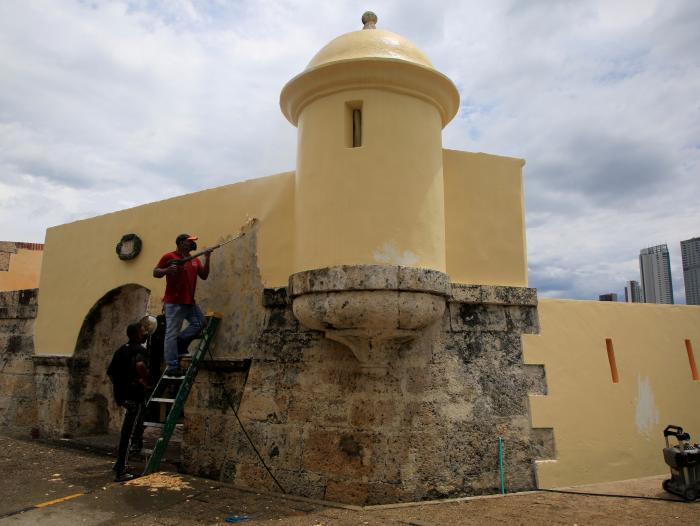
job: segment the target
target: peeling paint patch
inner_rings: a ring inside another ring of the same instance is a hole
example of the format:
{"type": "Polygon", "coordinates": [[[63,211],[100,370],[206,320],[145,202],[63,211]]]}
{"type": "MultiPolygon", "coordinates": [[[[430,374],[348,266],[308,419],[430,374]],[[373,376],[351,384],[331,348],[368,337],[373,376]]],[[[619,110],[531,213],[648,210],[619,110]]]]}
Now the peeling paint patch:
{"type": "Polygon", "coordinates": [[[381,247],[377,249],[373,252],[373,257],[376,262],[380,263],[398,265],[411,266],[416,265],[419,259],[417,255],[410,251],[406,250],[401,253],[393,242],[387,242],[381,247]]]}
{"type": "Polygon", "coordinates": [[[659,411],[655,401],[650,382],[648,377],[643,378],[638,375],[638,393],[635,417],[635,421],[638,432],[649,436],[653,425],[658,424],[659,420],[659,411]]]}

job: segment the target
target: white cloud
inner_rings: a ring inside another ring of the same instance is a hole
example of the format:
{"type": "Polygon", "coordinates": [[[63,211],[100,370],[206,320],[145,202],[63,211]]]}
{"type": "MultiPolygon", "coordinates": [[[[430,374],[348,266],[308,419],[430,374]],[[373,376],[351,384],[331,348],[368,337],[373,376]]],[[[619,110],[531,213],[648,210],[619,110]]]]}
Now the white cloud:
{"type": "MultiPolygon", "coordinates": [[[[676,297],[683,297],[678,240],[699,235],[700,155],[700,6],[697,2],[649,0],[437,2],[387,0],[373,3],[381,27],[400,32],[418,44],[459,87],[463,103],[459,115],[444,132],[445,147],[525,157],[531,283],[547,295],[594,298],[601,292],[621,291],[624,281],[638,276],[637,254],[642,247],[667,241],[672,252],[676,297]]],[[[24,0],[0,5],[0,239],[40,241],[49,226],[175,195],[294,168],[296,131],[282,116],[278,107],[279,90],[332,38],[359,27],[364,6],[348,0],[323,4],[306,0],[240,2],[187,0],[47,2],[24,0]]]]}

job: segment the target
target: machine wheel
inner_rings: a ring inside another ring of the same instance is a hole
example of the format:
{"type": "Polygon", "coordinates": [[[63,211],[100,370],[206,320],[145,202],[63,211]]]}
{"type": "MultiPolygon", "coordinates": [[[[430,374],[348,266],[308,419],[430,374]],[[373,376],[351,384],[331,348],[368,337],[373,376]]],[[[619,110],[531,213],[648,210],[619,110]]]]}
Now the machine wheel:
{"type": "Polygon", "coordinates": [[[698,490],[694,488],[688,488],[684,491],[683,495],[684,499],[688,501],[693,501],[697,499],[698,497],[698,490]]]}

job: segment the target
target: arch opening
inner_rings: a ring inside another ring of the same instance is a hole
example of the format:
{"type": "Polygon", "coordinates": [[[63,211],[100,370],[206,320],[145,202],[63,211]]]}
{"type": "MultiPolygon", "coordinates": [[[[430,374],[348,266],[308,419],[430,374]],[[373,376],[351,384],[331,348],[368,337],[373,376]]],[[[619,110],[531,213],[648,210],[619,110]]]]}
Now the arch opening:
{"type": "Polygon", "coordinates": [[[86,315],[77,338],[74,354],[69,366],[67,402],[63,425],[64,436],[80,436],[118,432],[121,424],[121,411],[114,401],[111,382],[107,376],[106,371],[114,352],[122,345],[127,342],[126,329],[129,324],[137,321],[147,313],[150,300],[150,290],[142,285],[131,283],[112,289],[101,297],[91,308],[86,315]]]}

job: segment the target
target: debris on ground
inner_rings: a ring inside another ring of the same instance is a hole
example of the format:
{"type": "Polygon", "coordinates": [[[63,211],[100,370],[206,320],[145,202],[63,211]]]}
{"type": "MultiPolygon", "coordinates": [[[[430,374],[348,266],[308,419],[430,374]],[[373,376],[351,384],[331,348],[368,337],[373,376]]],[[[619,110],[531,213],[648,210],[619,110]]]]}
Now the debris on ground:
{"type": "Polygon", "coordinates": [[[133,479],[125,483],[125,485],[132,486],[137,486],[148,487],[152,491],[156,491],[159,489],[165,489],[173,491],[181,491],[184,489],[194,489],[191,485],[180,476],[176,474],[164,472],[150,474],[146,476],[133,479]]]}

